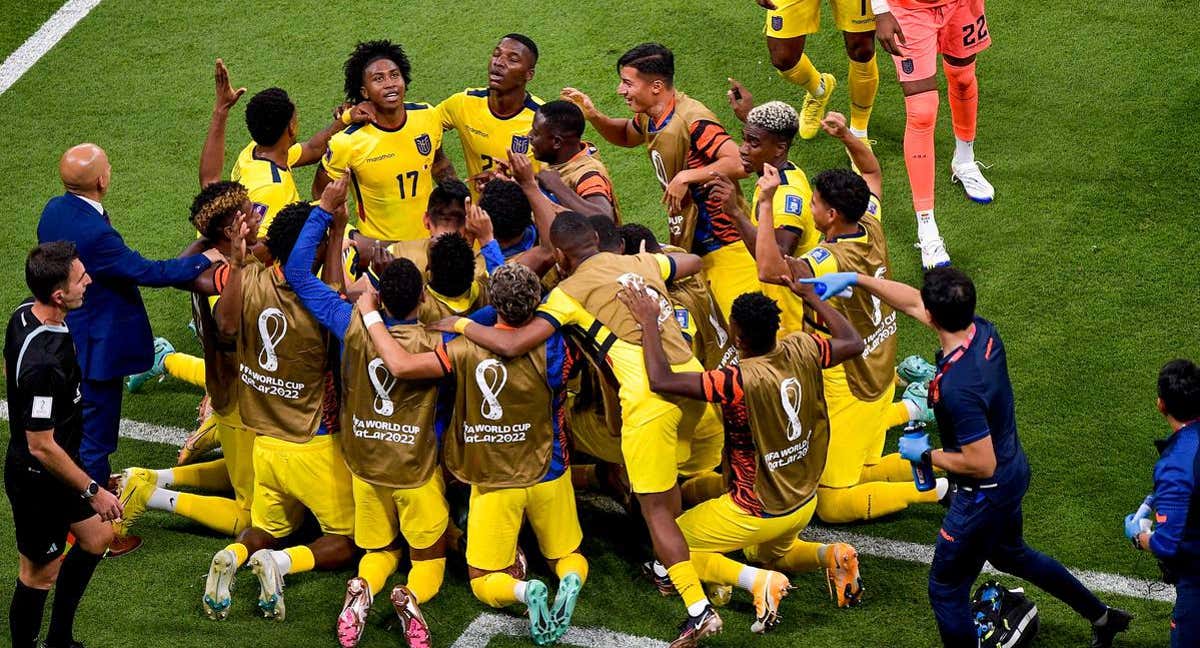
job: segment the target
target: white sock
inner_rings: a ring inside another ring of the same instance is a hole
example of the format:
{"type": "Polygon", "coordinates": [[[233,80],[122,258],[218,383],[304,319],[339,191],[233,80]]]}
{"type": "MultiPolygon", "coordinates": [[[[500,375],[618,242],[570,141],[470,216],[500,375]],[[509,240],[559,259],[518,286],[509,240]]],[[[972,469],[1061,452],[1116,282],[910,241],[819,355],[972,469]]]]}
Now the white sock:
{"type": "Polygon", "coordinates": [[[285,574],[289,573],[292,566],[292,560],[289,554],[284,551],[272,550],[270,552],[270,556],[275,562],[281,574],[285,574]]]}
{"type": "Polygon", "coordinates": [[[148,500],[147,507],[151,509],[174,512],[176,507],[177,499],[180,493],[175,491],[159,487],[153,491],[148,500]]]}
{"type": "Polygon", "coordinates": [[[818,92],[814,94],[814,98],[822,98],[826,92],[826,84],[822,76],[819,83],[818,92]]]}
{"type": "Polygon", "coordinates": [[[955,152],[953,158],[953,164],[956,166],[973,163],[975,159],[973,151],[973,141],[964,141],[955,137],[955,152]]]}
{"type": "Polygon", "coordinates": [[[156,479],[156,486],[161,488],[170,486],[174,484],[174,480],[173,469],[162,469],[154,471],[156,479]]]}
{"type": "Polygon", "coordinates": [[[752,591],[758,575],[761,570],[747,565],[742,567],[737,579],[737,586],[747,591],[752,591]]]}
{"type": "Polygon", "coordinates": [[[517,581],[514,587],[514,595],[516,599],[522,603],[527,603],[526,597],[527,583],[526,581],[517,581]]]}
{"type": "Polygon", "coordinates": [[[669,576],[668,572],[659,560],[655,560],[652,565],[653,571],[655,575],[661,578],[666,578],[669,576]]]}
{"type": "Polygon", "coordinates": [[[949,483],[947,478],[938,478],[934,481],[938,499],[942,499],[948,491],[949,487],[949,483]]]}
{"type": "Polygon", "coordinates": [[[939,237],[940,235],[934,216],[934,212],[932,209],[916,212],[918,240],[923,241],[939,237]]]}
{"type": "Polygon", "coordinates": [[[915,403],[908,399],[903,399],[902,401],[906,408],[910,420],[916,420],[920,417],[921,413],[919,406],[915,403]]]}
{"type": "Polygon", "coordinates": [[[707,597],[688,606],[687,609],[689,616],[698,616],[704,612],[705,608],[711,604],[707,597]]]}
{"type": "Polygon", "coordinates": [[[853,136],[859,139],[866,139],[868,136],[868,131],[864,129],[862,130],[851,128],[849,130],[853,136]]]}

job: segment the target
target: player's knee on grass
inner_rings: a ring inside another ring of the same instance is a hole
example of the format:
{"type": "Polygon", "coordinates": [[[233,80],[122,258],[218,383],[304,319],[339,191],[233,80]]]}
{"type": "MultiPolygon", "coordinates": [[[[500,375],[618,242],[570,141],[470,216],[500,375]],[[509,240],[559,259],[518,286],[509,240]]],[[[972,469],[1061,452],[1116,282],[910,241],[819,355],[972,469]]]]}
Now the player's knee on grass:
{"type": "Polygon", "coordinates": [[[516,602],[515,594],[513,594],[514,587],[517,582],[515,578],[505,573],[499,572],[494,572],[481,576],[472,578],[470,582],[472,591],[478,600],[493,608],[501,608],[516,602]]]}
{"type": "Polygon", "coordinates": [[[315,563],[315,568],[323,570],[330,570],[339,568],[352,562],[359,551],[350,537],[338,535],[325,535],[312,543],[309,548],[312,552],[315,563]]]}
{"type": "Polygon", "coordinates": [[[795,67],[804,55],[806,36],[785,39],[768,38],[767,41],[770,58],[773,66],[781,72],[787,71],[795,67]]]}

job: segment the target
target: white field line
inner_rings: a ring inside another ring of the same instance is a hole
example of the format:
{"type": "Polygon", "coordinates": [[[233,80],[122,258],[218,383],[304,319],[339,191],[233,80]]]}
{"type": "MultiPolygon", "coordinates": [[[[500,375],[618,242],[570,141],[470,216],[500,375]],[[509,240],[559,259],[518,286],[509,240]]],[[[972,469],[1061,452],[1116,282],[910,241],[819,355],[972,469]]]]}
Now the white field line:
{"type": "MultiPolygon", "coordinates": [[[[529,623],[527,619],[511,617],[498,614],[485,612],[476,617],[452,645],[451,648],[485,648],[495,636],[529,637],[529,623]]],[[[587,628],[571,627],[558,644],[591,648],[666,648],[666,642],[639,636],[635,636],[598,628],[587,628]]]]}
{"type": "Polygon", "coordinates": [[[9,88],[96,6],[101,0],[70,0],[64,4],[32,35],[17,49],[9,55],[0,67],[0,95],[9,88]]]}
{"type": "MultiPolygon", "coordinates": [[[[812,526],[803,533],[805,539],[826,543],[843,542],[853,545],[860,555],[899,560],[929,565],[932,560],[934,547],[929,545],[886,539],[824,527],[812,526]]],[[[1095,571],[1069,569],[1083,584],[1092,590],[1147,600],[1172,603],[1176,600],[1174,588],[1160,582],[1095,571]]],[[[180,447],[190,432],[180,428],[157,426],[122,418],[119,431],[122,437],[171,445],[180,447]]],[[[580,500],[594,508],[610,512],[625,512],[616,502],[606,497],[581,493],[580,500]]],[[[8,402],[0,400],[0,420],[8,420],[8,402]]],[[[983,570],[988,573],[1000,573],[988,563],[983,570]]],[[[496,616],[507,621],[508,617],[496,616]]]]}

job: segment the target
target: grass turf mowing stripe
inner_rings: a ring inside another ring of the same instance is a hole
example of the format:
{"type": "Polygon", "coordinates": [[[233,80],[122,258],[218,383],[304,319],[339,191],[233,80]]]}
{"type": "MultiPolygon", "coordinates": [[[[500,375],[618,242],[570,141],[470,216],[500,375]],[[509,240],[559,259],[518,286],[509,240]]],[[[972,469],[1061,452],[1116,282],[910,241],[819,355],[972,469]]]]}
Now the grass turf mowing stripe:
{"type": "Polygon", "coordinates": [[[69,0],[57,11],[32,35],[0,65],[0,95],[9,88],[95,7],[99,4],[101,0],[69,0]]]}
{"type": "MultiPolygon", "coordinates": [[[[171,445],[180,448],[191,432],[180,428],[159,426],[121,418],[119,431],[120,437],[171,445]]],[[[1,400],[0,405],[0,420],[8,421],[9,415],[7,400],[1,400]]]]}
{"type": "MultiPolygon", "coordinates": [[[[451,646],[451,648],[483,648],[491,644],[491,640],[497,636],[529,637],[529,624],[527,619],[485,612],[475,618],[451,646]]],[[[597,628],[581,628],[573,627],[558,641],[560,645],[580,646],[594,648],[665,648],[668,644],[663,641],[597,628]]]]}

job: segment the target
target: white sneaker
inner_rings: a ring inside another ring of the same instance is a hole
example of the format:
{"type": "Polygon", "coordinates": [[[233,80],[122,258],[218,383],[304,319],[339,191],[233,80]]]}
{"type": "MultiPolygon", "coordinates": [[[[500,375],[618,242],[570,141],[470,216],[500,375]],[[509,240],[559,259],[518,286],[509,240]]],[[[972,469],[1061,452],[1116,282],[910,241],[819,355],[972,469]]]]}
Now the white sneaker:
{"type": "Polygon", "coordinates": [[[922,265],[925,270],[929,270],[938,267],[949,266],[951,262],[945,247],[944,242],[942,237],[939,236],[918,242],[915,246],[921,250],[922,265]]]}
{"type": "Polygon", "coordinates": [[[952,163],[952,182],[960,182],[969,198],[977,203],[984,204],[990,203],[994,198],[994,188],[982,175],[981,168],[987,168],[977,161],[961,164],[952,163]]]}
{"type": "Polygon", "coordinates": [[[203,609],[208,617],[215,620],[224,619],[228,614],[231,603],[231,592],[237,568],[237,558],[233,551],[224,549],[214,554],[206,581],[204,594],[202,598],[203,609]]]}
{"type": "Polygon", "coordinates": [[[258,606],[264,617],[282,621],[285,617],[285,608],[283,594],[283,575],[279,573],[278,566],[268,549],[260,549],[253,554],[249,561],[249,566],[259,581],[260,587],[258,606]]]}

